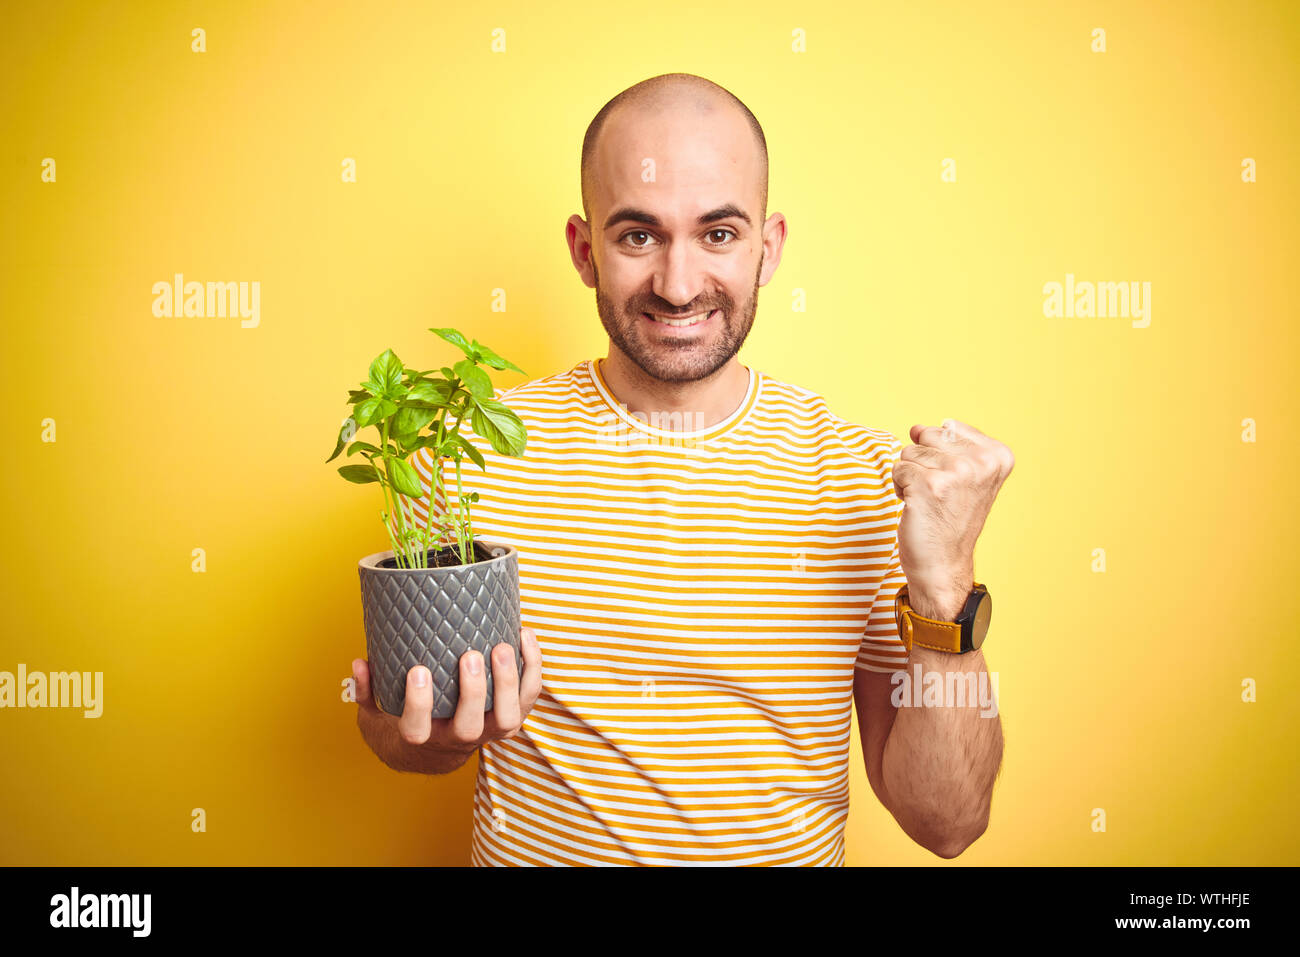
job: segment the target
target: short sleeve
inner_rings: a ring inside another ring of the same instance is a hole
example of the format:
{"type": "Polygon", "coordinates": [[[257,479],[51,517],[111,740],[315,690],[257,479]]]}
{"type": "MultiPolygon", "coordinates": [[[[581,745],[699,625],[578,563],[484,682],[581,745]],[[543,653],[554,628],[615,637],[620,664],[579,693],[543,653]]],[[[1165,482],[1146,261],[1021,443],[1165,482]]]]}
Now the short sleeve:
{"type": "Polygon", "coordinates": [[[896,593],[906,582],[900,559],[897,531],[904,503],[894,494],[890,468],[901,454],[903,444],[895,439],[890,451],[890,459],[885,463],[882,479],[889,492],[890,536],[892,545],[888,560],[878,571],[873,601],[870,606],[867,623],[855,662],[855,670],[889,673],[906,667],[907,652],[899,635],[894,610],[896,593]]]}

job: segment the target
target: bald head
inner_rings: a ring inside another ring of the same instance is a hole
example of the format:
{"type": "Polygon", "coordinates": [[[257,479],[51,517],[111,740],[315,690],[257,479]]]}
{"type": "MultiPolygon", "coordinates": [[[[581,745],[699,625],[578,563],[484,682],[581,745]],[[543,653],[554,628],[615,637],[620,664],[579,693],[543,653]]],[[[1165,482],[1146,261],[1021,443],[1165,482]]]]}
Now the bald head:
{"type": "MultiPolygon", "coordinates": [[[[761,125],[744,103],[724,88],[702,77],[685,73],[671,73],[653,77],[640,82],[620,93],[603,106],[591,122],[584,137],[581,162],[581,187],[584,216],[590,224],[602,167],[612,160],[601,153],[606,138],[601,135],[606,126],[614,123],[661,120],[676,116],[689,117],[691,122],[744,122],[751,132],[758,171],[758,223],[766,218],[768,178],[768,160],[765,138],[761,125]]],[[[640,168],[642,156],[612,158],[613,162],[629,162],[640,168]]]]}

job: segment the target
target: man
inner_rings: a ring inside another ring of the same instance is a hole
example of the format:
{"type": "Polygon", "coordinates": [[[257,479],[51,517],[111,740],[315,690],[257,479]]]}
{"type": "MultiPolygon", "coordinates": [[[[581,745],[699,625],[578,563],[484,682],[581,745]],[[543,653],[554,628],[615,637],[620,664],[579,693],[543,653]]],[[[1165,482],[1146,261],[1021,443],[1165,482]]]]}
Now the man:
{"type": "MultiPolygon", "coordinates": [[[[741,365],[736,356],[755,319],[758,291],[777,269],[787,233],[783,215],[766,216],[767,158],[762,128],[741,102],[719,86],[687,73],[646,79],[610,101],[594,119],[583,143],[583,214],[568,220],[567,238],[574,265],[595,296],[610,343],[608,356],[497,394],[529,428],[525,456],[508,459],[470,435],[488,460],[486,474],[473,473],[475,535],[515,545],[520,553],[524,670],[520,677],[509,645],[497,645],[488,664],[472,651],[461,658],[459,707],[452,718],[432,719],[428,670],[411,669],[402,718],[379,713],[370,697],[366,662],[354,661],[362,735],[387,764],[427,774],[452,771],[479,750],[472,858],[474,864],[844,864],[851,699],[856,705],[869,782],[906,833],[941,857],[955,857],[985,830],[1002,748],[1000,719],[977,706],[894,707],[891,677],[905,667],[986,682],[983,652],[970,646],[975,539],[1014,461],[1009,449],[962,422],[910,430],[914,446],[833,415],[820,396],[741,365]],[[485,715],[486,663],[494,685],[494,710],[485,715]],[[895,596],[906,583],[910,612],[897,616],[895,596]]],[[[426,491],[416,515],[423,525],[431,470],[420,461],[426,491]]]]}

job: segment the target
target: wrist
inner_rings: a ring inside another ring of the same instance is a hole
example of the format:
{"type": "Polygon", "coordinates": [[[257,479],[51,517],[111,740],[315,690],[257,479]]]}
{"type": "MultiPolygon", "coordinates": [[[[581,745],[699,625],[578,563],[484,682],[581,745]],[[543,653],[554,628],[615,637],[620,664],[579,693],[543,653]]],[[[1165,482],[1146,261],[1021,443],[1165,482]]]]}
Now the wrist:
{"type": "Polygon", "coordinates": [[[433,775],[446,774],[457,770],[466,763],[477,749],[477,745],[454,748],[439,748],[428,742],[418,745],[407,742],[389,718],[360,710],[358,720],[363,739],[384,765],[396,771],[433,775]]]}
{"type": "Polygon", "coordinates": [[[427,742],[422,745],[413,745],[401,739],[399,734],[397,750],[395,757],[395,769],[429,775],[447,774],[456,771],[466,763],[477,748],[455,749],[439,748],[427,742]]]}
{"type": "Polygon", "coordinates": [[[908,604],[917,615],[936,621],[955,621],[962,611],[969,595],[974,587],[973,574],[954,575],[942,585],[921,582],[914,585],[909,581],[908,586],[908,604]]]}

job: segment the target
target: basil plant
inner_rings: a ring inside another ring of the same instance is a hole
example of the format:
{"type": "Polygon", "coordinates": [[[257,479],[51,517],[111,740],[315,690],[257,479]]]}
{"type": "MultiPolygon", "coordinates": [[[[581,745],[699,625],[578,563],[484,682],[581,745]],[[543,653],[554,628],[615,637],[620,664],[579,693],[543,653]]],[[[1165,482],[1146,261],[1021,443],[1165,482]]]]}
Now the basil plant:
{"type": "Polygon", "coordinates": [[[379,483],[384,494],[383,518],[398,567],[426,568],[429,549],[453,537],[462,564],[473,564],[473,532],[469,505],[479,500],[478,493],[462,494],[462,463],[467,458],[483,470],[487,469],[482,453],[458,432],[465,421],[501,455],[522,456],[526,443],[526,429],[517,415],[497,399],[485,369],[524,371],[477,341],[468,341],[454,328],[430,328],[431,332],[459,348],[465,357],[450,367],[420,371],[406,368],[390,348],[371,362],[368,379],[348,394],[353,413],[342,425],[330,462],[346,448],[348,458],[359,453],[366,463],[345,465],[337,469],[344,479],[357,484],[379,483]],[[425,494],[418,474],[407,458],[424,448],[430,449],[434,464],[427,523],[420,528],[411,501],[425,494]],[[434,510],[440,493],[445,497],[444,470],[448,461],[454,467],[458,506],[435,523],[434,510]],[[378,432],[378,444],[354,439],[358,430],[373,426],[378,432]]]}

